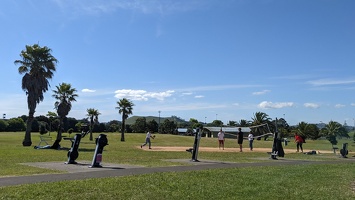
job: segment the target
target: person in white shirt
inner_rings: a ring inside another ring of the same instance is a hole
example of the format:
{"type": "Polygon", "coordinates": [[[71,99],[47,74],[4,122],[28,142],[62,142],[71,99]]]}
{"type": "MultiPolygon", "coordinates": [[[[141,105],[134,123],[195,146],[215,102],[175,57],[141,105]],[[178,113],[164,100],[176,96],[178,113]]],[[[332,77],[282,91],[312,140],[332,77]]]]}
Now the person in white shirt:
{"type": "Polygon", "coordinates": [[[219,148],[220,149],[222,147],[224,151],[224,133],[221,128],[220,131],[218,134],[219,148]]]}
{"type": "Polygon", "coordinates": [[[253,145],[254,137],[252,132],[250,132],[248,136],[250,150],[253,151],[253,145]]]}
{"type": "Polygon", "coordinates": [[[149,144],[149,149],[151,149],[151,143],[150,138],[154,139],[155,137],[156,136],[152,136],[151,132],[149,130],[146,135],[145,142],[145,143],[141,145],[141,148],[147,144],[149,144]]]}

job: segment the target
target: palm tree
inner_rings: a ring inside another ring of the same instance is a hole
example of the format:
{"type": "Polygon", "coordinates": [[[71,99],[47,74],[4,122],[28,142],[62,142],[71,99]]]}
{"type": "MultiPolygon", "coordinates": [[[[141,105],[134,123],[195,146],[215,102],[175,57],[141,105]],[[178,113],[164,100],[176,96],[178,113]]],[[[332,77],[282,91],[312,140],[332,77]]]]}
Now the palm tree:
{"type": "Polygon", "coordinates": [[[246,127],[250,126],[250,122],[246,120],[242,119],[238,122],[236,122],[236,126],[241,127],[246,127]]]}
{"type": "Polygon", "coordinates": [[[129,100],[125,98],[124,98],[117,101],[118,107],[114,107],[117,109],[119,109],[119,114],[122,114],[122,120],[121,137],[121,141],[125,141],[124,133],[125,129],[125,121],[128,117],[129,115],[133,114],[133,108],[134,104],[129,100]]]}
{"type": "Polygon", "coordinates": [[[56,70],[57,59],[51,55],[51,49],[45,46],[41,48],[37,43],[31,46],[26,44],[26,49],[21,51],[21,60],[14,60],[15,65],[19,64],[18,72],[24,75],[22,79],[22,89],[26,92],[29,114],[27,121],[26,133],[23,142],[23,146],[32,146],[31,135],[31,128],[37,104],[38,104],[44,100],[44,93],[48,90],[49,84],[48,80],[52,78],[53,74],[56,70]]]}
{"type": "Polygon", "coordinates": [[[330,142],[332,145],[336,145],[338,141],[337,141],[336,137],[339,135],[340,131],[340,130],[342,126],[340,123],[334,121],[330,121],[325,127],[322,131],[322,132],[330,142]]]}
{"type": "Polygon", "coordinates": [[[90,141],[94,140],[93,139],[92,131],[93,129],[94,123],[97,123],[98,121],[98,117],[101,113],[100,114],[98,110],[93,108],[89,108],[88,110],[87,108],[87,115],[90,119],[90,141]]]}
{"type": "MultiPolygon", "coordinates": [[[[267,114],[262,112],[257,112],[254,114],[254,118],[253,116],[251,124],[253,126],[257,126],[259,127],[254,128],[257,130],[253,132],[255,132],[261,135],[269,132],[268,127],[269,126],[260,126],[257,125],[267,124],[269,125],[271,122],[271,118],[269,118],[267,114]]],[[[266,135],[264,139],[268,138],[267,137],[266,135]]]]}
{"type": "Polygon", "coordinates": [[[307,134],[309,128],[309,124],[305,122],[300,122],[297,127],[297,131],[300,136],[305,137],[307,134]]]}
{"type": "Polygon", "coordinates": [[[51,148],[56,149],[60,148],[59,144],[62,138],[63,121],[70,111],[72,106],[71,102],[76,101],[75,97],[78,97],[77,93],[76,95],[77,90],[76,89],[71,87],[71,84],[63,83],[62,83],[58,85],[60,86],[56,86],[56,90],[53,90],[54,94],[51,96],[53,97],[57,100],[55,103],[55,108],[59,117],[59,125],[58,130],[57,137],[54,143],[51,148]]]}

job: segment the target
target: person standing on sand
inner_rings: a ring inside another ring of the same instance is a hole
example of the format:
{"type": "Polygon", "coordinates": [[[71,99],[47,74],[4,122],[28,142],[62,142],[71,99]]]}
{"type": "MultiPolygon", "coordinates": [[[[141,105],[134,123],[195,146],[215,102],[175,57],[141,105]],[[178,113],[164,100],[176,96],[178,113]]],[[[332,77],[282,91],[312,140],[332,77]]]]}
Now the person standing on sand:
{"type": "Polygon", "coordinates": [[[303,151],[302,143],[303,144],[304,143],[304,139],[299,135],[297,134],[299,133],[295,133],[295,139],[297,151],[298,153],[300,148],[302,153],[303,151]]]}
{"type": "Polygon", "coordinates": [[[253,151],[253,145],[254,137],[252,132],[251,130],[248,136],[249,143],[250,151],[253,151]]]}
{"type": "Polygon", "coordinates": [[[238,128],[238,130],[239,130],[237,134],[238,136],[238,143],[240,148],[240,152],[242,152],[243,137],[243,133],[244,134],[241,130],[241,128],[238,128]]]}
{"type": "Polygon", "coordinates": [[[146,135],[145,142],[145,143],[141,145],[141,148],[147,144],[149,145],[149,149],[151,149],[151,143],[150,138],[154,139],[155,137],[156,136],[152,136],[150,131],[148,131],[146,135]]]}
{"type": "Polygon", "coordinates": [[[224,151],[224,141],[225,141],[224,137],[224,133],[221,128],[220,130],[217,136],[218,136],[219,148],[220,149],[222,147],[224,151]]]}

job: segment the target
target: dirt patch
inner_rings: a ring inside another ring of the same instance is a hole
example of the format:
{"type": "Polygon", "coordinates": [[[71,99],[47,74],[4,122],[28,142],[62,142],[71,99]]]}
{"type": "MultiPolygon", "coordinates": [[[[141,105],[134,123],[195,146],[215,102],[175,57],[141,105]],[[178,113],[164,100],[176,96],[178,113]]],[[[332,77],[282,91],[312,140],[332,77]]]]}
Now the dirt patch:
{"type": "MultiPolygon", "coordinates": [[[[152,146],[152,149],[150,149],[143,147],[143,150],[154,151],[185,151],[192,147],[176,147],[156,146],[152,146]]],[[[199,151],[202,152],[238,152],[241,150],[238,148],[225,148],[224,150],[222,149],[210,147],[199,147],[199,151]]],[[[271,148],[254,148],[253,151],[250,151],[249,148],[243,148],[243,152],[271,152],[271,148]]],[[[284,152],[287,153],[296,153],[296,150],[294,149],[284,149],[284,152]]],[[[317,153],[333,153],[333,151],[317,151],[317,153]]],[[[308,152],[313,150],[304,150],[304,152],[308,152]]],[[[140,148],[140,146],[137,146],[137,148],[140,148]]]]}

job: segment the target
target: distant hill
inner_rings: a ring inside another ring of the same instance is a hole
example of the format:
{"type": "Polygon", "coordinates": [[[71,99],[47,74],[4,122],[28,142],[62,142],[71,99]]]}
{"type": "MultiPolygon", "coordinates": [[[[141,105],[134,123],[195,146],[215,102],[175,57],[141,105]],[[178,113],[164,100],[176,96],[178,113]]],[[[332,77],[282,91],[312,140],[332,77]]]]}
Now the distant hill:
{"type": "MultiPolygon", "coordinates": [[[[135,123],[138,118],[142,118],[145,117],[147,122],[152,121],[153,119],[157,122],[159,122],[159,117],[153,116],[134,116],[130,117],[126,120],[126,124],[131,125],[135,123]]],[[[174,121],[178,123],[188,123],[188,122],[178,117],[174,116],[170,117],[160,117],[160,123],[163,123],[165,119],[167,119],[171,121],[174,121]]]]}

